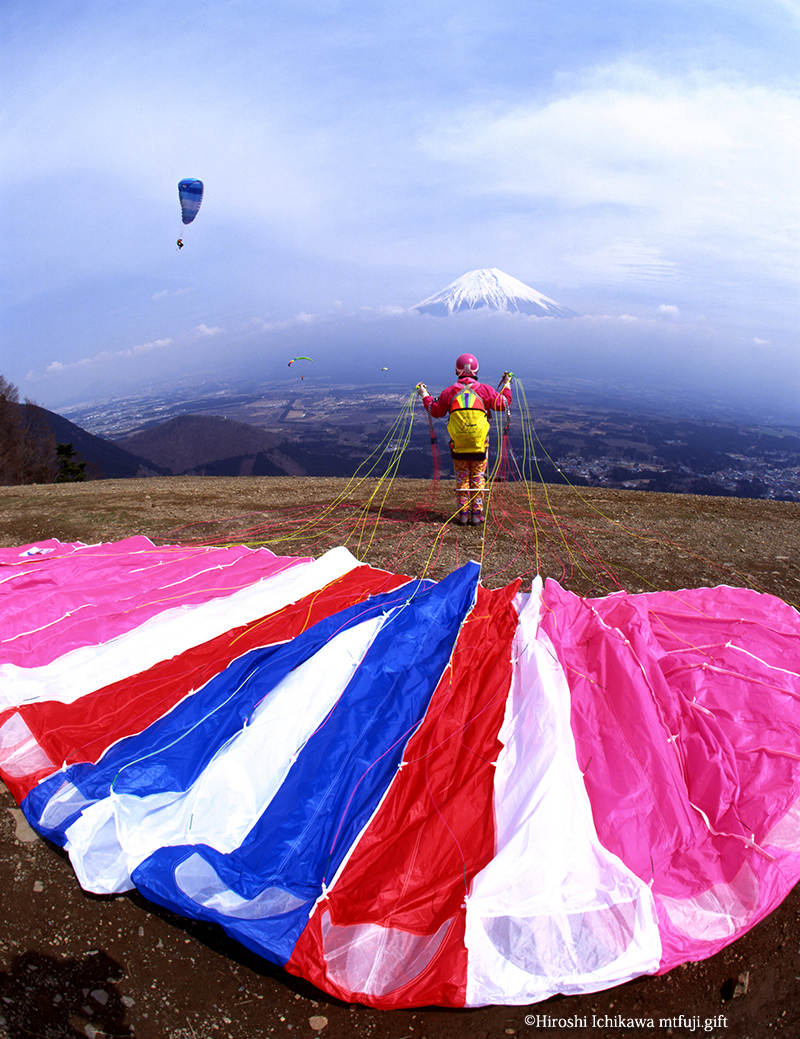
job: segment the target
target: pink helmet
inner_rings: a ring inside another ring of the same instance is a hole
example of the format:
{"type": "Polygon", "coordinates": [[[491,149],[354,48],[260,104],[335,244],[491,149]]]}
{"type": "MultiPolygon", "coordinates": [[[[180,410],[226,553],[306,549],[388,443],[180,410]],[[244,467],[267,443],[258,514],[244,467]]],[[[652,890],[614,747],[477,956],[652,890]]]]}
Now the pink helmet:
{"type": "Polygon", "coordinates": [[[460,378],[466,376],[477,378],[479,363],[477,359],[473,354],[465,353],[458,357],[455,363],[456,374],[460,378]]]}

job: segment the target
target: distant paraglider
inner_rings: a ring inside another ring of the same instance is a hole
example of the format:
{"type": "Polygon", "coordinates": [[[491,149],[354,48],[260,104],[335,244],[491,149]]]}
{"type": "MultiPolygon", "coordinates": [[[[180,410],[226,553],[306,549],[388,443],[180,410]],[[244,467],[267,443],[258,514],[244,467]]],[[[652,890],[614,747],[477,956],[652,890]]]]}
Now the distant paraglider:
{"type": "MultiPolygon", "coordinates": [[[[295,362],[300,361],[305,361],[313,363],[313,359],[309,357],[305,356],[300,356],[293,358],[287,363],[290,368],[295,362]]],[[[304,374],[301,374],[301,380],[304,380],[304,374]]]]}
{"type": "Polygon", "coordinates": [[[204,188],[202,181],[192,178],[180,180],[178,188],[183,224],[189,224],[194,220],[199,210],[202,201],[204,188]]]}
{"type": "MultiPolygon", "coordinates": [[[[185,178],[179,182],[178,187],[179,200],[181,205],[182,223],[188,225],[194,220],[199,210],[202,201],[204,189],[203,182],[195,178],[185,178]]],[[[178,237],[177,246],[179,250],[183,248],[184,244],[182,237],[178,237]]]]}

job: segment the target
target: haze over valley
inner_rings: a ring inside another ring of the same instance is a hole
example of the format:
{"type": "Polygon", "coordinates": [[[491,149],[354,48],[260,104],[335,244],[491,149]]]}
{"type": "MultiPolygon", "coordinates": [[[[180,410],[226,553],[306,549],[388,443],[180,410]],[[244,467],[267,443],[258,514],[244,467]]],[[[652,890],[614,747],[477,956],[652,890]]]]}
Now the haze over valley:
{"type": "MultiPolygon", "coordinates": [[[[349,384],[319,386],[306,379],[286,385],[217,386],[206,390],[188,388],[171,394],[108,399],[65,410],[71,421],[152,465],[152,473],[211,475],[309,475],[350,477],[356,472],[375,475],[391,467],[395,475],[429,479],[434,475],[428,418],[409,387],[385,382],[364,386],[349,384]]],[[[740,421],[677,401],[630,399],[616,389],[588,383],[517,385],[509,433],[515,458],[508,478],[517,478],[522,470],[529,479],[555,483],[800,501],[800,428],[740,421]]],[[[434,425],[443,461],[443,478],[451,474],[444,420],[434,425]]]]}
{"type": "MultiPolygon", "coordinates": [[[[757,402],[736,403],[728,397],[712,398],[703,386],[679,388],[657,380],[625,384],[610,370],[599,380],[587,364],[582,375],[547,377],[547,367],[524,351],[526,338],[541,347],[541,321],[549,331],[574,328],[581,315],[494,267],[470,271],[412,309],[421,338],[407,349],[375,343],[369,364],[348,354],[336,358],[313,342],[315,356],[301,353],[286,360],[269,356],[265,378],[185,379],[123,396],[97,395],[50,418],[56,442],[69,442],[90,465],[89,476],[359,476],[383,474],[429,479],[434,472],[430,424],[406,376],[423,371],[447,384],[454,378],[445,367],[447,352],[475,341],[484,361],[478,376],[514,366],[514,408],[497,424],[496,439],[511,447],[497,472],[500,479],[800,501],[800,427],[764,413],[757,402]]],[[[435,434],[446,456],[447,440],[443,421],[435,434]]]]}

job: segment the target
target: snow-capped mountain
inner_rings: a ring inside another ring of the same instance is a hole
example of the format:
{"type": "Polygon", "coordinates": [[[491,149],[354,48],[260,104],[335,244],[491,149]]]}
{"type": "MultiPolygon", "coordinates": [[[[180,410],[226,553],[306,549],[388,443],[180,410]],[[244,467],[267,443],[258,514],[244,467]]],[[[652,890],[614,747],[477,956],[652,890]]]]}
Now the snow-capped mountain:
{"type": "Polygon", "coordinates": [[[518,312],[531,315],[555,317],[573,317],[577,314],[513,277],[495,268],[469,271],[439,292],[417,304],[411,309],[438,316],[446,316],[460,311],[481,309],[487,307],[492,310],[518,312]]]}

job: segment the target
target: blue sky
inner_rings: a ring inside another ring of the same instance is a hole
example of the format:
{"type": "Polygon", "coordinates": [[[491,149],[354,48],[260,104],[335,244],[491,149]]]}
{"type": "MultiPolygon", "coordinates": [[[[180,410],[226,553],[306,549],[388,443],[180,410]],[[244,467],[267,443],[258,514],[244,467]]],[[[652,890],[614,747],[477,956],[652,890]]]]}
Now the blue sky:
{"type": "Polygon", "coordinates": [[[800,421],[799,293],[800,0],[659,0],[607,3],[540,0],[429,0],[417,6],[402,0],[206,0],[178,6],[141,0],[6,0],[0,8],[0,163],[2,272],[0,372],[45,407],[220,373],[284,379],[288,357],[310,352],[319,378],[365,376],[384,365],[408,382],[445,380],[462,345],[479,351],[488,374],[514,366],[534,391],[537,378],[585,375],[610,381],[702,390],[718,401],[751,402],[800,421]],[[496,266],[583,315],[575,320],[444,321],[406,311],[469,269],[496,266]],[[203,179],[207,191],[197,221],[182,229],[175,186],[186,175],[203,179]]]}

